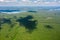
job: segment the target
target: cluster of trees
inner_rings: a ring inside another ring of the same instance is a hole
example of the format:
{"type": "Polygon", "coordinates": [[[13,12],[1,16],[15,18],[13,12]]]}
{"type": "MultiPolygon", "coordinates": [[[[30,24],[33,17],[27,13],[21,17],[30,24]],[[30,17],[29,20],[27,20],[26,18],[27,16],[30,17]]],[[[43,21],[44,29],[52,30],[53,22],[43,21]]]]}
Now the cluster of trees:
{"type": "Polygon", "coordinates": [[[36,30],[37,20],[31,20],[34,18],[30,15],[28,16],[23,18],[23,17],[20,18],[16,21],[19,22],[21,26],[24,26],[27,30],[28,28],[28,32],[32,32],[35,28],[36,30]]]}
{"type": "Polygon", "coordinates": [[[46,28],[50,29],[54,28],[50,25],[45,25],[46,28]]]}
{"type": "Polygon", "coordinates": [[[38,11],[27,11],[30,12],[36,13],[38,11]]]}
{"type": "Polygon", "coordinates": [[[1,25],[2,27],[2,24],[7,23],[7,24],[11,24],[11,20],[7,18],[0,18],[0,31],[2,29],[1,25]]]}
{"type": "Polygon", "coordinates": [[[25,17],[21,17],[17,19],[17,17],[15,16],[12,18],[0,18],[0,29],[2,29],[2,24],[5,24],[6,23],[10,25],[12,29],[13,26],[14,28],[14,24],[12,19],[16,19],[15,22],[17,22],[21,25],[19,26],[23,26],[27,29],[28,29],[29,32],[32,32],[35,28],[36,30],[37,20],[32,20],[34,21],[30,20],[33,19],[33,16],[29,15],[25,17]]]}
{"type": "MultiPolygon", "coordinates": [[[[14,27],[15,24],[14,22],[18,22],[20,26],[22,26],[25,27],[28,30],[28,32],[32,32],[32,31],[37,28],[36,26],[37,26],[37,20],[31,20],[34,19],[33,16],[29,15],[25,17],[20,17],[20,18],[17,18],[15,15],[13,18],[0,18],[0,31],[2,29],[2,24],[6,23],[11,26],[11,28],[14,27]],[[15,19],[15,21],[11,19],[15,19]],[[14,21],[14,22],[13,21],[14,21]]],[[[45,28],[52,29],[52,26],[49,25],[44,25],[45,28]]]]}

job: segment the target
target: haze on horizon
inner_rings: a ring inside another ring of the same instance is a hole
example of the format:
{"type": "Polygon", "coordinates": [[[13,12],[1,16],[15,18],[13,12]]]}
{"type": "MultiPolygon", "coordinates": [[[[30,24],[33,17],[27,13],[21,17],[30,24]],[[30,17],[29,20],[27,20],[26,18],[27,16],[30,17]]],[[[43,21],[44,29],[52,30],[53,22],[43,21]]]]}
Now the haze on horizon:
{"type": "Polygon", "coordinates": [[[0,0],[0,6],[60,6],[60,0],[0,0]]]}

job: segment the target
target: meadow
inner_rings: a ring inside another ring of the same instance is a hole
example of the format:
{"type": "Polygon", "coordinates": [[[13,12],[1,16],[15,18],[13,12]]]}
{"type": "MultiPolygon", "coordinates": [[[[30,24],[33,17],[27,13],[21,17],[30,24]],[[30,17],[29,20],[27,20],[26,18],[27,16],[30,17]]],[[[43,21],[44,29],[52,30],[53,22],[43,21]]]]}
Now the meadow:
{"type": "Polygon", "coordinates": [[[38,12],[32,11],[24,12],[20,13],[10,14],[0,13],[0,40],[60,40],[60,12],[58,11],[48,11],[44,10],[42,11],[36,11],[38,12]]]}

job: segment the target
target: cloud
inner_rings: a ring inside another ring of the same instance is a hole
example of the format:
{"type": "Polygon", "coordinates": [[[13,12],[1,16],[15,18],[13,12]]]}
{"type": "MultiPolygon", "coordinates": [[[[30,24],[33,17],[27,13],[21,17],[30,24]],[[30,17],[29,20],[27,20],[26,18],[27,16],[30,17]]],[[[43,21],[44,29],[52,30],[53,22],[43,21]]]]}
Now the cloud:
{"type": "Polygon", "coordinates": [[[0,2],[4,2],[4,0],[0,0],[0,2]]]}
{"type": "Polygon", "coordinates": [[[28,0],[21,0],[25,2],[26,1],[28,0]]]}
{"type": "Polygon", "coordinates": [[[52,6],[56,5],[60,5],[60,4],[59,0],[58,1],[56,0],[51,0],[49,1],[45,0],[47,1],[41,0],[32,0],[34,1],[30,0],[0,0],[0,5],[3,6],[1,5],[5,5],[9,6],[7,5],[12,6],[22,6],[27,5],[31,6],[32,4],[32,6],[43,5],[52,5],[52,6]],[[1,4],[1,2],[2,2],[2,3],[1,4]]]}
{"type": "Polygon", "coordinates": [[[0,0],[0,2],[16,2],[16,0],[0,0]]]}

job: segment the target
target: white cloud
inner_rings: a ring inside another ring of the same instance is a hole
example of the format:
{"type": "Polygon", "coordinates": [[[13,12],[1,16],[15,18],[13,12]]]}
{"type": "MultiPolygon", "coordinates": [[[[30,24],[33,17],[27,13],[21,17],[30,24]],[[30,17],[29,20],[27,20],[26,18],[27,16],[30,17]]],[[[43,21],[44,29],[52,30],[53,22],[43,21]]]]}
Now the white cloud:
{"type": "Polygon", "coordinates": [[[15,5],[19,6],[24,5],[22,6],[27,5],[33,5],[31,6],[35,5],[33,6],[40,5],[60,5],[60,2],[56,2],[56,0],[52,2],[43,2],[42,0],[38,0],[31,2],[33,1],[27,0],[19,0],[21,1],[13,0],[0,0],[0,5],[3,5],[1,4],[6,5],[15,5]],[[5,2],[6,3],[1,3],[1,2],[5,2]]]}
{"type": "Polygon", "coordinates": [[[21,0],[24,1],[28,1],[26,0],[21,0]]]}
{"type": "Polygon", "coordinates": [[[38,1],[34,1],[31,3],[38,3],[38,1]]]}
{"type": "Polygon", "coordinates": [[[0,0],[0,2],[4,2],[4,0],[0,0]]]}
{"type": "Polygon", "coordinates": [[[29,2],[29,0],[21,0],[20,3],[21,1],[24,2],[29,2]]]}
{"type": "Polygon", "coordinates": [[[0,2],[16,2],[16,0],[0,0],[0,2]]]}

